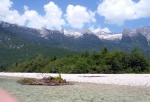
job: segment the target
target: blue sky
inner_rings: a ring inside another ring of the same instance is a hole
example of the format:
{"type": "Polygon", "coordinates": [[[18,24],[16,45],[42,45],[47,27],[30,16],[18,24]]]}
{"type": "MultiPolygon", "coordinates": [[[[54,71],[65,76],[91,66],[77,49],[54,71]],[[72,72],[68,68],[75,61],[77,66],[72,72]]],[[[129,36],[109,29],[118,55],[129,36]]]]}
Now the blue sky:
{"type": "Polygon", "coordinates": [[[49,29],[62,29],[76,30],[89,29],[93,31],[94,32],[102,31],[109,32],[115,32],[113,33],[121,32],[124,28],[135,29],[140,26],[149,26],[150,24],[150,0],[85,0],[33,0],[0,0],[0,21],[3,21],[11,23],[19,24],[19,25],[37,28],[45,27],[49,29]]]}

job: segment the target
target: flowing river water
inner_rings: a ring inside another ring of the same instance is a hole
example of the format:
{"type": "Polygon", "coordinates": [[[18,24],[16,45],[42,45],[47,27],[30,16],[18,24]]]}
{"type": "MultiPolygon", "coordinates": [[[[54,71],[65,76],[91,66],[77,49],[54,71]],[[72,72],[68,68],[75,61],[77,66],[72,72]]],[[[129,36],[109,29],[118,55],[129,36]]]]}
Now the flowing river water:
{"type": "Polygon", "coordinates": [[[26,85],[22,85],[17,83],[18,78],[2,77],[0,77],[0,88],[2,88],[6,90],[20,100],[20,102],[150,102],[150,87],[138,86],[128,86],[110,85],[100,84],[82,83],[71,83],[70,85],[58,86],[44,86],[26,85]]]}

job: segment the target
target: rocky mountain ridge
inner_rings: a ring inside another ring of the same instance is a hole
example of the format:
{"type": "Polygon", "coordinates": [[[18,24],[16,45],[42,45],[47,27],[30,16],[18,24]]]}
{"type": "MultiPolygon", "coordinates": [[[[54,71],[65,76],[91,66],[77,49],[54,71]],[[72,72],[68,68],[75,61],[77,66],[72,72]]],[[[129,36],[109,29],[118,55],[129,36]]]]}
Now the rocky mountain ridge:
{"type": "Polygon", "coordinates": [[[149,47],[150,37],[150,26],[140,27],[134,30],[126,29],[124,29],[122,33],[115,33],[115,34],[103,32],[97,32],[95,33],[89,30],[90,29],[79,31],[72,31],[61,29],[63,30],[52,30],[44,28],[39,29],[31,28],[26,27],[8,23],[4,22],[0,22],[0,28],[12,33],[19,38],[29,42],[30,43],[40,45],[46,45],[56,47],[63,48],[75,51],[83,51],[87,50],[90,51],[97,50],[97,51],[101,50],[104,46],[106,46],[111,50],[115,50],[122,49],[126,51],[128,51],[134,48],[134,47],[138,47],[144,51],[145,53],[149,53],[150,45],[149,47]]]}

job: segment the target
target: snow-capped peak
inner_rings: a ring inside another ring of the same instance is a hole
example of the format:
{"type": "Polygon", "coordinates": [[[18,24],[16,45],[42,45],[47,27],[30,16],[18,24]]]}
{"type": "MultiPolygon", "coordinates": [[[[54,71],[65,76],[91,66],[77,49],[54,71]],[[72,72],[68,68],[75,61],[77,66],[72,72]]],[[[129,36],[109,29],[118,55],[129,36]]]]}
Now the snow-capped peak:
{"type": "Polygon", "coordinates": [[[64,35],[68,36],[72,36],[76,38],[81,37],[83,34],[79,32],[75,31],[68,30],[64,30],[64,35]]]}
{"type": "Polygon", "coordinates": [[[103,40],[121,40],[122,36],[122,33],[117,33],[111,34],[113,33],[107,33],[103,31],[100,31],[95,33],[88,29],[84,30],[78,31],[64,30],[63,29],[64,35],[68,36],[72,36],[76,38],[82,37],[84,34],[93,34],[103,40]]]}
{"type": "Polygon", "coordinates": [[[122,34],[120,33],[114,34],[110,34],[104,33],[106,34],[102,33],[98,35],[97,35],[100,39],[105,40],[121,40],[122,36],[122,34]]]}

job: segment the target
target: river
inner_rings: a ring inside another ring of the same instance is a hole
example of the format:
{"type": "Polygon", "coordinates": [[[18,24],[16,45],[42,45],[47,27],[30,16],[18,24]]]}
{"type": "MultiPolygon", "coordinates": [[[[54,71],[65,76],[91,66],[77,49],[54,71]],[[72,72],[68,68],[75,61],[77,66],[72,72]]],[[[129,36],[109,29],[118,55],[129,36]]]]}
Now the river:
{"type": "Polygon", "coordinates": [[[83,83],[71,83],[70,85],[60,86],[44,86],[26,85],[22,85],[18,83],[17,82],[18,78],[4,77],[0,77],[0,87],[6,90],[20,100],[20,102],[150,102],[150,87],[134,86],[127,86],[111,85],[101,84],[83,83]]]}

